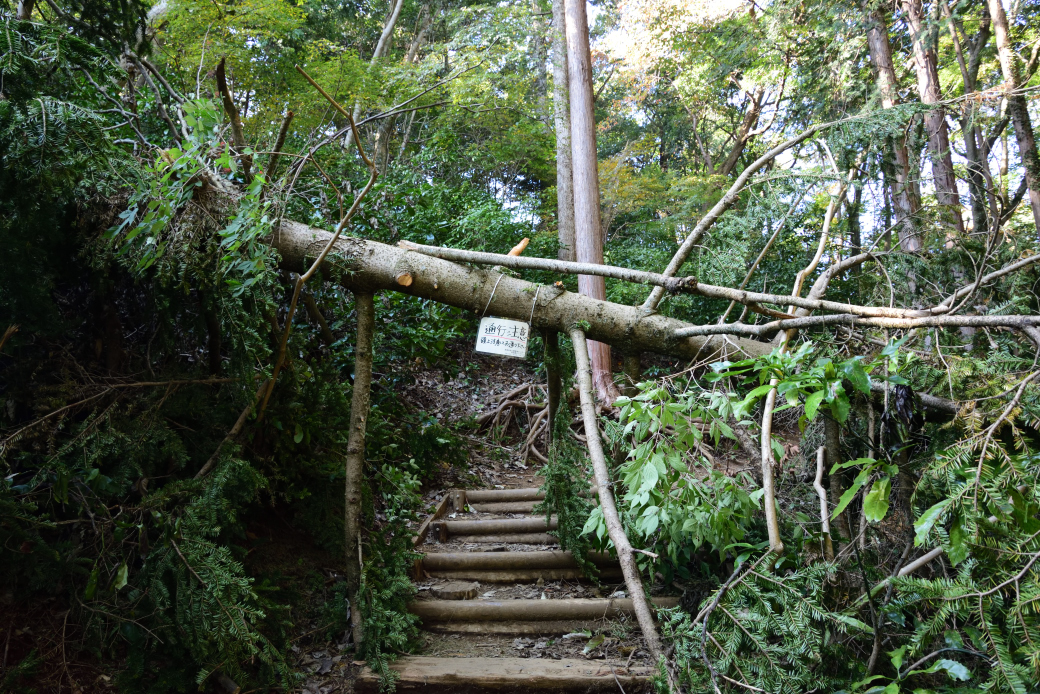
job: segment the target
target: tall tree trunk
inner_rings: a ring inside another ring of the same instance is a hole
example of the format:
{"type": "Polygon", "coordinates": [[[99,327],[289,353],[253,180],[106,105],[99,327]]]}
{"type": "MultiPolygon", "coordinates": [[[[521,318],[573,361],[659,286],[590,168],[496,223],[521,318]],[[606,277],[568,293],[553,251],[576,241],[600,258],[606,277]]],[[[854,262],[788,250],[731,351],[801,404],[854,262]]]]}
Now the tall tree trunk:
{"type": "MultiPolygon", "coordinates": [[[[886,157],[893,175],[889,177],[890,193],[901,250],[910,253],[919,251],[922,244],[916,229],[915,220],[919,207],[919,200],[915,186],[910,179],[909,155],[905,144],[894,137],[890,143],[891,154],[886,157]]],[[[883,109],[892,108],[897,102],[897,83],[885,17],[879,9],[871,13],[867,37],[870,55],[874,67],[877,86],[881,96],[883,109]]]]}
{"type": "MultiPolygon", "coordinates": [[[[603,264],[603,236],[601,223],[591,59],[585,0],[565,0],[571,131],[571,140],[576,252],[578,262],[603,264]]],[[[612,377],[610,348],[607,344],[589,341],[589,353],[592,366],[592,377],[599,399],[609,403],[619,396],[612,377]]],[[[579,293],[592,298],[605,300],[605,280],[601,277],[580,275],[578,279],[579,293]]]]}
{"type": "MultiPolygon", "coordinates": [[[[1022,161],[1029,193],[1029,198],[1037,233],[1040,236],[1040,167],[1034,135],[1024,95],[1012,92],[1008,97],[1007,106],[1015,131],[1020,157],[1022,161]]],[[[989,0],[989,8],[997,45],[1005,86],[1009,90],[1017,90],[1021,85],[1021,80],[1017,57],[1011,45],[1008,22],[1006,14],[1000,0],[989,0]]]]}
{"type": "Polygon", "coordinates": [[[535,76],[534,89],[534,95],[537,100],[537,107],[540,119],[544,117],[547,111],[546,99],[547,95],[548,78],[546,65],[547,55],[545,29],[545,23],[542,18],[541,4],[539,0],[531,0],[530,5],[532,16],[531,57],[535,76]]]}
{"type": "Polygon", "coordinates": [[[543,330],[542,334],[545,347],[545,360],[547,379],[547,394],[549,423],[547,429],[547,439],[550,443],[554,440],[556,421],[561,399],[563,381],[562,376],[562,362],[559,347],[559,333],[554,330],[543,330]]]}
{"type": "MultiPolygon", "coordinates": [[[[962,104],[959,120],[961,128],[967,162],[967,180],[971,204],[972,226],[975,231],[988,229],[988,222],[986,208],[986,162],[982,154],[980,131],[975,122],[976,106],[969,101],[962,104]]],[[[965,96],[976,92],[977,75],[980,65],[981,49],[988,43],[991,22],[984,6],[979,29],[974,38],[969,60],[965,60],[964,50],[958,33],[963,27],[954,18],[946,0],[940,0],[941,9],[947,20],[958,63],[961,72],[965,96]]]]}
{"type": "MultiPolygon", "coordinates": [[[[385,24],[370,61],[369,72],[374,68],[377,62],[388,50],[392,34],[395,27],[405,0],[394,0],[394,4],[391,10],[391,13],[385,24]]],[[[355,121],[359,119],[361,112],[362,105],[360,99],[355,102],[352,116],[355,121]]]]}
{"type": "Polygon", "coordinates": [[[919,93],[922,103],[936,106],[926,113],[924,122],[928,137],[928,145],[937,200],[942,209],[942,215],[950,233],[963,234],[964,230],[949,140],[944,108],[938,105],[942,101],[937,66],[937,60],[930,35],[925,31],[923,10],[921,0],[903,0],[902,4],[907,14],[907,20],[910,28],[919,93]]]}
{"type": "MultiPolygon", "coordinates": [[[[384,174],[389,162],[389,148],[390,140],[397,122],[397,116],[390,116],[385,118],[377,133],[372,159],[380,170],[380,174],[384,174]]],[[[423,6],[420,19],[421,25],[412,41],[404,58],[404,62],[407,66],[413,63],[427,33],[432,25],[433,19],[433,13],[430,3],[423,6]]],[[[414,117],[414,111],[409,115],[414,117]]],[[[409,128],[412,122],[409,118],[409,128]]]]}
{"type": "Polygon", "coordinates": [[[346,560],[346,579],[348,595],[351,602],[351,616],[352,630],[355,643],[360,643],[362,636],[362,627],[358,596],[361,578],[361,556],[360,541],[363,475],[367,419],[369,415],[373,352],[374,312],[374,298],[372,292],[356,292],[355,297],[358,320],[354,375],[345,467],[345,504],[344,533],[346,560]]]}
{"type": "Polygon", "coordinates": [[[558,259],[566,261],[576,261],[570,122],[569,87],[567,56],[565,0],[553,0],[553,31],[552,36],[554,121],[556,140],[557,186],[557,219],[559,244],[558,259]]]}
{"type": "Polygon", "coordinates": [[[30,20],[35,4],[35,0],[19,0],[16,11],[16,19],[22,21],[26,21],[30,20]]]}

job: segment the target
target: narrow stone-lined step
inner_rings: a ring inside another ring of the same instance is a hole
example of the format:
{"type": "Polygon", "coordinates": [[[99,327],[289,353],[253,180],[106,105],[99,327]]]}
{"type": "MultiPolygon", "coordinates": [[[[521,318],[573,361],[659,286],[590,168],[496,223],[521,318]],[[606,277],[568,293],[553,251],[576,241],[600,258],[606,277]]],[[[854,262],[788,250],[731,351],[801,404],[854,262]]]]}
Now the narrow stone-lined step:
{"type": "MultiPolygon", "coordinates": [[[[534,583],[539,580],[546,581],[557,581],[561,580],[574,581],[585,580],[587,576],[579,569],[565,569],[537,568],[535,569],[516,569],[494,570],[467,569],[455,570],[424,571],[425,575],[431,578],[499,584],[534,583]]],[[[599,570],[599,578],[606,580],[614,580],[624,578],[620,568],[608,568],[599,570]]]]}
{"type": "MultiPolygon", "coordinates": [[[[501,657],[475,657],[453,658],[405,656],[392,663],[390,667],[398,673],[397,691],[447,692],[463,694],[492,691],[500,693],[542,691],[617,692],[619,684],[628,691],[632,691],[652,675],[651,668],[614,666],[604,662],[592,660],[501,657]]],[[[379,676],[366,667],[355,682],[358,692],[375,692],[379,690],[379,676]]]]}

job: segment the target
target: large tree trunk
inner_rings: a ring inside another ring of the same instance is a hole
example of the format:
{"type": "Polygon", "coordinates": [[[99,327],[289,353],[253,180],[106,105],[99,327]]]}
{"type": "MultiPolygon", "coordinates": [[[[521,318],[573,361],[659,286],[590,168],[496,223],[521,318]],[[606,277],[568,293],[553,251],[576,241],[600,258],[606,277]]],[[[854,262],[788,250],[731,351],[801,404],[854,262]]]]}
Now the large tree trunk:
{"type": "Polygon", "coordinates": [[[923,10],[921,0],[902,0],[911,34],[919,94],[923,104],[936,106],[925,115],[925,125],[928,136],[928,146],[937,198],[950,233],[962,234],[964,230],[960,209],[959,194],[957,188],[944,109],[939,105],[942,99],[937,68],[937,60],[930,36],[925,30],[923,10]]]}
{"type": "MultiPolygon", "coordinates": [[[[771,348],[769,344],[743,338],[674,337],[675,331],[690,324],[657,314],[648,315],[638,307],[616,304],[573,293],[555,286],[538,285],[484,268],[474,268],[377,242],[351,237],[340,237],[321,268],[326,277],[353,291],[393,290],[433,300],[473,312],[532,322],[534,328],[567,332],[577,323],[588,323],[587,335],[599,341],[622,345],[634,352],[652,352],[684,358],[707,358],[714,354],[740,358],[767,354],[771,348]],[[397,278],[406,269],[412,281],[408,286],[399,284],[397,278]],[[537,292],[537,304],[531,306],[537,292]]],[[[270,242],[280,254],[284,269],[299,271],[307,269],[332,237],[331,233],[284,219],[270,242]]]]}
{"type": "MultiPolygon", "coordinates": [[[[915,227],[915,218],[920,204],[915,185],[911,182],[909,156],[905,143],[893,138],[890,144],[891,151],[889,165],[893,175],[890,179],[890,194],[895,215],[897,232],[902,251],[910,253],[919,251],[922,244],[915,227]]],[[[885,109],[892,108],[897,102],[897,82],[884,14],[879,9],[871,13],[867,38],[871,60],[874,66],[877,85],[885,109]]]]}
{"type": "Polygon", "coordinates": [[[554,120],[556,140],[557,186],[557,219],[559,244],[558,259],[566,261],[576,261],[571,146],[570,128],[569,81],[567,58],[565,0],[552,0],[553,18],[552,48],[553,58],[553,86],[554,120]]]}
{"type": "MultiPolygon", "coordinates": [[[[1037,232],[1040,236],[1040,167],[1034,135],[1024,95],[1020,93],[1012,93],[1008,98],[1007,106],[1015,131],[1020,157],[1024,168],[1030,203],[1037,232]]],[[[1012,91],[1022,86],[1017,57],[1011,45],[1007,17],[1000,0],[989,0],[989,8],[1006,88],[1012,91]]]]}
{"type": "Polygon", "coordinates": [[[345,503],[344,532],[346,563],[346,580],[348,595],[351,602],[351,623],[355,643],[360,643],[363,635],[358,596],[360,586],[362,561],[360,541],[363,474],[367,423],[370,407],[370,393],[372,373],[374,318],[374,298],[371,292],[362,291],[354,293],[358,319],[353,388],[345,465],[345,503]]]}
{"type": "MultiPolygon", "coordinates": [[[[585,4],[584,0],[565,0],[571,132],[571,141],[576,251],[577,262],[603,264],[603,232],[600,217],[600,204],[591,60],[585,4]]],[[[590,341],[589,348],[593,380],[599,399],[611,403],[618,395],[612,376],[610,349],[606,344],[590,341]]],[[[600,300],[605,299],[605,278],[579,274],[578,283],[579,293],[600,300]]]]}

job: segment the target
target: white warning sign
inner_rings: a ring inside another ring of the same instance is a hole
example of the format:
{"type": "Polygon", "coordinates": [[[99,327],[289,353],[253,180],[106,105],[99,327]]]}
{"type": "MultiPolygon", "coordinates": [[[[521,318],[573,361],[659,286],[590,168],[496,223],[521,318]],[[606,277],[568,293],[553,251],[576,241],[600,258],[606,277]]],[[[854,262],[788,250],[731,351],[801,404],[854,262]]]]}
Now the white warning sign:
{"type": "Polygon", "coordinates": [[[525,359],[530,335],[530,326],[527,322],[491,317],[486,317],[481,320],[478,331],[475,350],[478,352],[525,359]]]}

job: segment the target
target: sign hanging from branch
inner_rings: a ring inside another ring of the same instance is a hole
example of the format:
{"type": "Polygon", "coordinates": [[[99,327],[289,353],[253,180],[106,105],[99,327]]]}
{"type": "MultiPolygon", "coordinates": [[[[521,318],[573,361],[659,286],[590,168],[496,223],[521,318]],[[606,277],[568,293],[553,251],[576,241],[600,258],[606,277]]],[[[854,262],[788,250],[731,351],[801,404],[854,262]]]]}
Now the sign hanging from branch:
{"type": "Polygon", "coordinates": [[[480,323],[475,348],[475,352],[519,358],[526,358],[530,331],[530,324],[526,322],[493,317],[484,317],[480,323]]]}

